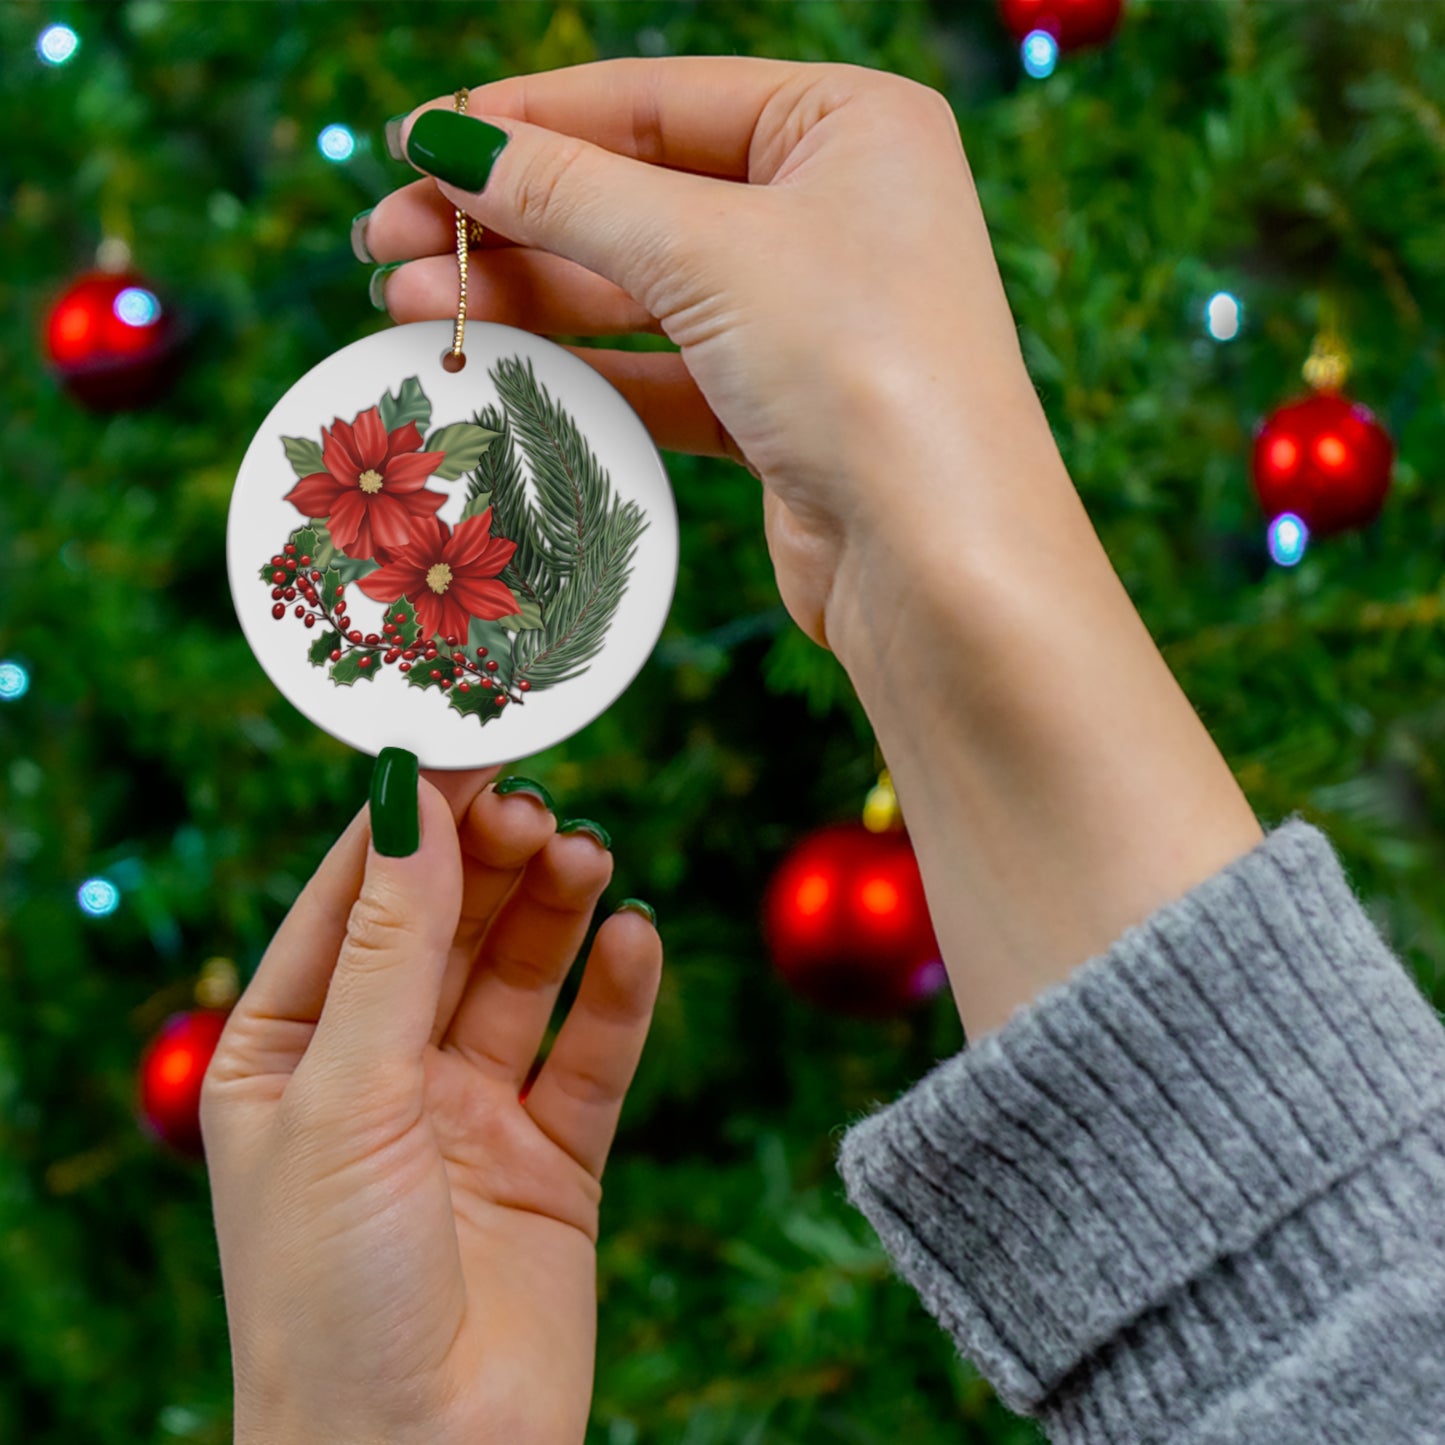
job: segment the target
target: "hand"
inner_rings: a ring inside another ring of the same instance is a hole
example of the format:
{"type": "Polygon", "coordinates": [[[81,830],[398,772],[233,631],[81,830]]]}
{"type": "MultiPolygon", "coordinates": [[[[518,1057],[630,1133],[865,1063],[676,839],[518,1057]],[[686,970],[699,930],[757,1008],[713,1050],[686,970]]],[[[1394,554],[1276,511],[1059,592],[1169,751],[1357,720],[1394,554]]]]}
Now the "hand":
{"type": "Polygon", "coordinates": [[[406,858],[378,854],[364,809],[335,844],[291,910],[228,1021],[203,1085],[201,1115],[231,1335],[238,1444],[581,1445],[589,1411],[595,1343],[595,1251],[602,1171],[648,1026],[660,975],[661,943],[649,920],[633,910],[616,913],[599,928],[575,1002],[529,1092],[521,1095],[562,983],[612,871],[612,855],[587,833],[558,834],[552,812],[534,796],[496,794],[486,772],[438,778],[450,796],[419,782],[420,846],[406,858]]]}
{"type": "MultiPolygon", "coordinates": [[[[766,533],[783,601],[803,629],[824,645],[851,626],[851,612],[888,583],[873,580],[872,556],[951,515],[966,535],[970,509],[987,508],[988,456],[1063,474],[1021,354],[953,114],[938,92],[893,75],[854,67],[724,57],[613,61],[500,81],[471,91],[468,116],[453,116],[450,97],[422,107],[455,133],[444,145],[411,145],[408,154],[436,175],[384,197],[366,221],[362,244],[377,261],[411,260],[385,277],[385,304],[398,321],[455,314],[454,204],[509,242],[472,251],[470,314],[547,334],[666,333],[681,353],[576,351],[626,395],[662,447],[743,459],[763,482],[766,533]],[[482,190],[473,166],[465,188],[444,183],[468,145],[485,162],[497,138],[485,118],[508,136],[482,190]],[[947,426],[949,468],[923,462],[909,439],[947,426]],[[891,485],[875,486],[869,463],[887,456],[891,485]],[[851,558],[856,576],[835,590],[835,580],[851,558]]],[[[421,111],[399,128],[407,144],[421,111]]]]}

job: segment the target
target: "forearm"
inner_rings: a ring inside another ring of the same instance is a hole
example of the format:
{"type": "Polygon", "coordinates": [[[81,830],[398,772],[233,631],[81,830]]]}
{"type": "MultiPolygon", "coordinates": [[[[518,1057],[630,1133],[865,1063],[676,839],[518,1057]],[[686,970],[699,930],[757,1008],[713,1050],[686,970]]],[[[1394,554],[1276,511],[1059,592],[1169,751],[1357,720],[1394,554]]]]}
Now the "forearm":
{"type": "MultiPolygon", "coordinates": [[[[910,503],[881,512],[845,554],[828,612],[829,641],[854,681],[889,766],[919,863],[953,992],[970,1039],[982,1035],[1163,904],[1179,897],[1259,841],[1261,830],[1227,765],[1169,670],[1106,557],[1031,397],[1005,400],[987,439],[943,437],[916,445],[907,474],[934,478],[910,503]]],[[[877,492],[902,496],[896,455],[887,469],[865,456],[877,492]]]]}

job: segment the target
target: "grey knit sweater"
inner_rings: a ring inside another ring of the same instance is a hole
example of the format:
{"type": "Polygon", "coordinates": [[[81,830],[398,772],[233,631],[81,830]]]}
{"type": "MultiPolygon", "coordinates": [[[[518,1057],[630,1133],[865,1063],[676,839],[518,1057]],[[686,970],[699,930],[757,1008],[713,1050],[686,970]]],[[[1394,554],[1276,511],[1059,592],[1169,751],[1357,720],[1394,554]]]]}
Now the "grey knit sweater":
{"type": "Polygon", "coordinates": [[[1296,818],[1179,901],[1163,908],[990,1036],[938,1066],[902,1098],[852,1127],[838,1160],[849,1194],[931,1312],[1015,1410],[1041,1415],[1051,1439],[1069,1445],[1138,1442],[1391,1445],[1445,1440],[1445,1029],[1362,910],[1325,835],[1296,818]]]}

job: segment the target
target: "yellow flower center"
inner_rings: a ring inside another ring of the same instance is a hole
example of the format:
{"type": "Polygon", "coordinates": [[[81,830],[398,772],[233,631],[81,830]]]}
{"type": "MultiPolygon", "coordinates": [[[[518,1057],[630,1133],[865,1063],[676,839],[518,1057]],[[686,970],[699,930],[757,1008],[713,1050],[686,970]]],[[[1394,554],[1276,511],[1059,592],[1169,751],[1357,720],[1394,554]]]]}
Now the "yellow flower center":
{"type": "Polygon", "coordinates": [[[447,563],[437,563],[430,567],[426,576],[426,583],[436,594],[441,594],[446,591],[452,580],[452,571],[447,563]]]}
{"type": "Polygon", "coordinates": [[[383,475],[372,468],[361,472],[358,481],[359,487],[365,494],[373,495],[381,491],[383,484],[383,475]]]}

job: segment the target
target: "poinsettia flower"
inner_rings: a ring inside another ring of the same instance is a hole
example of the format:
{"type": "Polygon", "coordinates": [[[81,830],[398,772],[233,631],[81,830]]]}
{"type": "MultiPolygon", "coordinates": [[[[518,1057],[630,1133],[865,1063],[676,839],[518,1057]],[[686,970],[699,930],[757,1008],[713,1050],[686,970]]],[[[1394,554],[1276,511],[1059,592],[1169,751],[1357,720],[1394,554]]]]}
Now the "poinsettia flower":
{"type": "Polygon", "coordinates": [[[521,611],[519,601],[498,575],[516,552],[516,542],[489,535],[493,512],[489,506],[483,513],[459,523],[454,530],[431,515],[415,522],[408,546],[391,554],[391,561],[358,580],[359,588],[377,602],[392,603],[405,596],[412,605],[424,639],[438,635],[465,638],[471,619],[495,620],[521,611]]]}
{"type": "Polygon", "coordinates": [[[432,517],[448,500],[445,494],[424,489],[425,480],[444,462],[446,453],[421,451],[422,437],[413,421],[388,432],[376,406],[360,413],[350,425],[337,417],[329,430],[323,428],[323,470],[303,477],[286,497],[308,518],[326,518],[333,541],[348,556],[359,559],[375,557],[380,549],[394,551],[407,545],[416,521],[432,517]]]}

